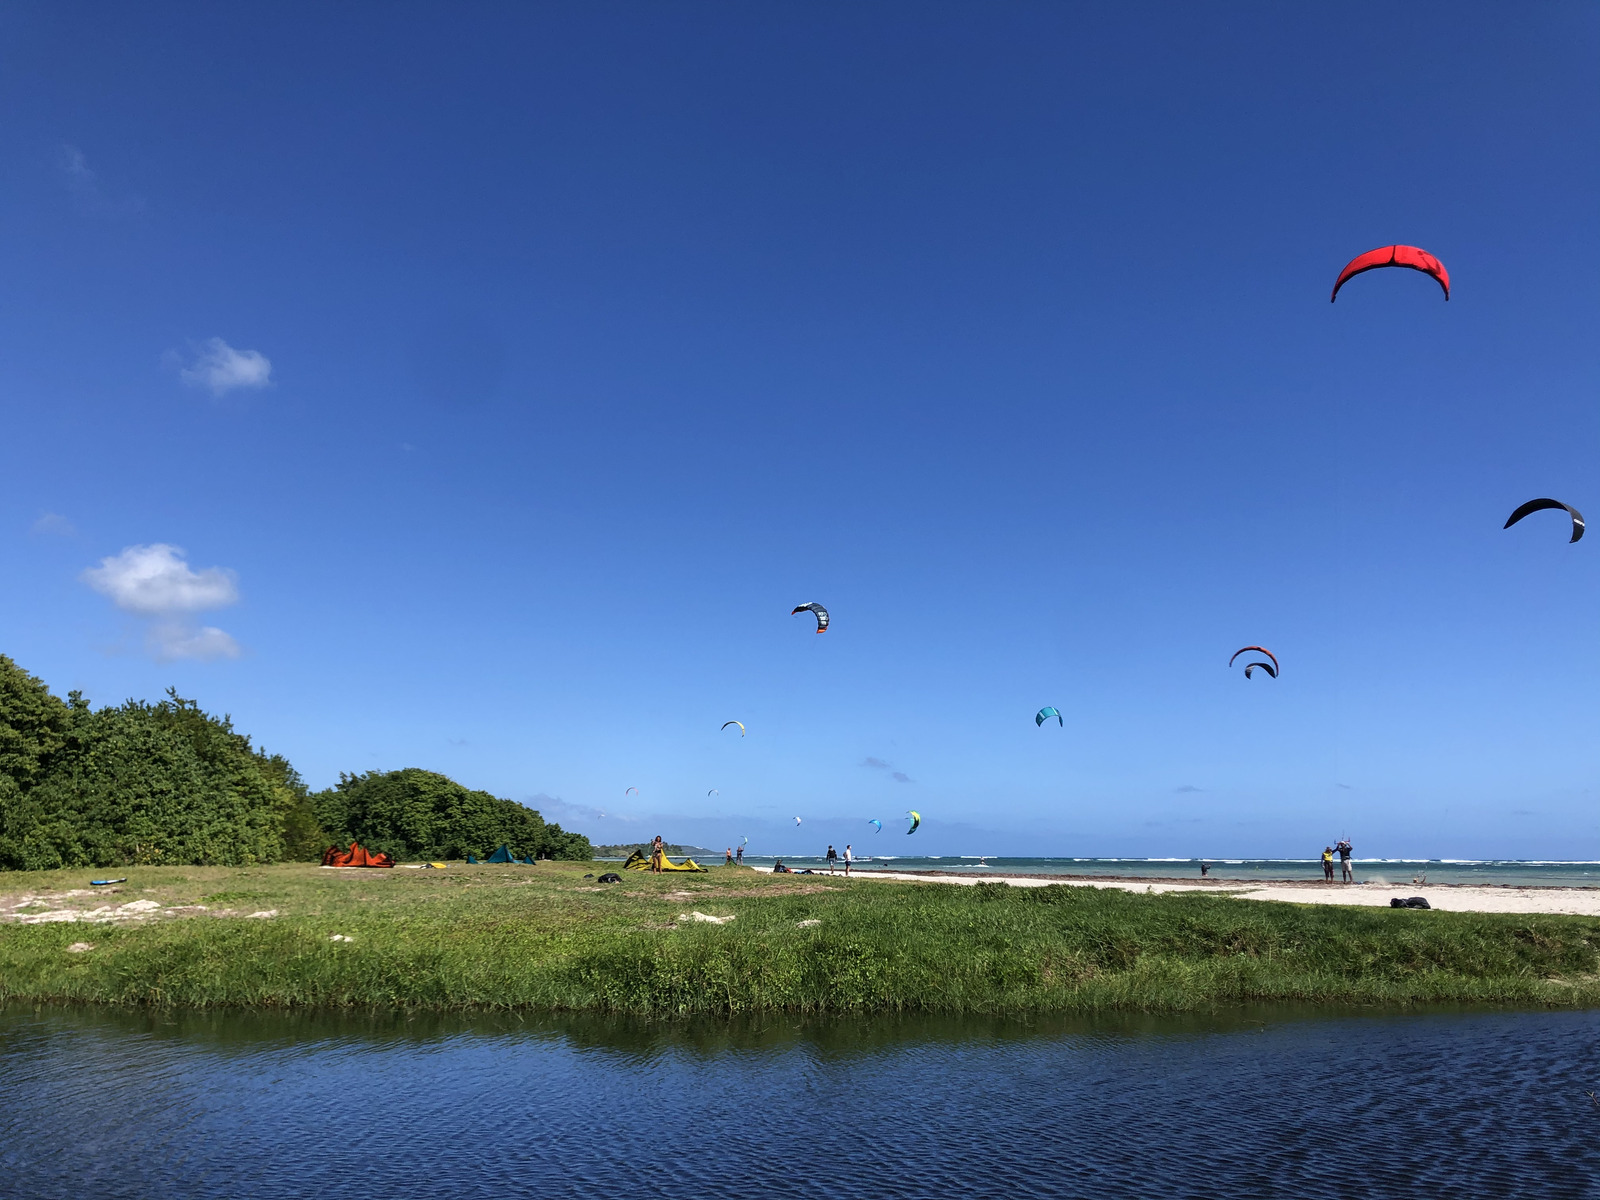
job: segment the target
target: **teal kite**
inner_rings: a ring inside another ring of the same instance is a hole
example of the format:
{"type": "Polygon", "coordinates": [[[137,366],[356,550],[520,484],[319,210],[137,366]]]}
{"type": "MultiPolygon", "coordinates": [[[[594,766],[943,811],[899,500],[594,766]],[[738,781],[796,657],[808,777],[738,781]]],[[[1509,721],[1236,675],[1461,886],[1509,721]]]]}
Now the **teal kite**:
{"type": "Polygon", "coordinates": [[[869,819],[868,823],[875,827],[875,832],[881,833],[882,829],[882,822],[877,819],[869,819]]]}
{"type": "Polygon", "coordinates": [[[1046,706],[1038,711],[1035,718],[1036,726],[1042,726],[1049,718],[1053,716],[1057,718],[1058,724],[1064,726],[1064,720],[1059,710],[1054,707],[1046,706]]]}
{"type": "Polygon", "coordinates": [[[915,833],[920,826],[921,818],[920,814],[914,810],[909,810],[907,815],[910,817],[910,826],[906,831],[908,835],[915,833]]]}

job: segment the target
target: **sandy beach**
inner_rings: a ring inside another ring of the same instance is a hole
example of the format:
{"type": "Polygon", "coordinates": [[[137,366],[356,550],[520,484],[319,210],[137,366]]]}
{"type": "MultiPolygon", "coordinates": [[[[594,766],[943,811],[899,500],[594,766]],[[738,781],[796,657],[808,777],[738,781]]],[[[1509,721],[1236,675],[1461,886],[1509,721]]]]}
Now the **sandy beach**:
{"type": "Polygon", "coordinates": [[[980,883],[1000,883],[1018,887],[1040,887],[1055,884],[1154,893],[1196,891],[1231,895],[1245,899],[1308,904],[1331,904],[1388,907],[1393,897],[1423,896],[1434,909],[1462,912],[1550,914],[1600,916],[1600,888],[1519,886],[1423,885],[1365,882],[1351,884],[1285,881],[1262,884],[1226,880],[1208,881],[1112,877],[1032,876],[930,872],[897,872],[867,869],[852,872],[851,879],[939,882],[970,886],[980,883]]]}

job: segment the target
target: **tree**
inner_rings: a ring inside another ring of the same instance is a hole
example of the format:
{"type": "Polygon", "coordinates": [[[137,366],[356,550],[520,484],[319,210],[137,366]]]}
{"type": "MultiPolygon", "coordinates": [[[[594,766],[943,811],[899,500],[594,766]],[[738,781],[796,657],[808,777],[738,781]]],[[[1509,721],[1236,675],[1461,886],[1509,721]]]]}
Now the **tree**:
{"type": "Polygon", "coordinates": [[[0,775],[8,778],[24,791],[37,781],[61,747],[69,717],[69,707],[50,692],[42,681],[23,670],[7,656],[0,655],[0,775]]]}
{"type": "Polygon", "coordinates": [[[503,843],[516,855],[585,860],[593,856],[587,838],[546,823],[536,810],[482,791],[471,790],[441,774],[415,768],[341,776],[339,784],[311,797],[318,822],[341,842],[358,841],[369,850],[385,852],[397,858],[458,859],[469,855],[486,856],[503,843]]]}

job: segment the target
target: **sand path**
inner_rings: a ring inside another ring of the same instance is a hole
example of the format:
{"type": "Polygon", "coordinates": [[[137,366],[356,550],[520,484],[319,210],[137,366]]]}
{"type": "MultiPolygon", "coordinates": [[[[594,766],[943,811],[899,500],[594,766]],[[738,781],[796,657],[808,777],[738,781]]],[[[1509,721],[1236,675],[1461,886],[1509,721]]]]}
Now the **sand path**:
{"type": "Polygon", "coordinates": [[[853,873],[851,879],[947,883],[967,886],[989,882],[1021,887],[1038,887],[1056,884],[1105,888],[1154,893],[1200,891],[1254,900],[1301,903],[1359,905],[1389,907],[1392,897],[1424,896],[1433,908],[1450,911],[1600,916],[1600,888],[1457,885],[1421,885],[1382,883],[1329,884],[1318,882],[1253,883],[1235,880],[1193,881],[1123,878],[1090,879],[1082,877],[923,873],[862,870],[853,873]]]}

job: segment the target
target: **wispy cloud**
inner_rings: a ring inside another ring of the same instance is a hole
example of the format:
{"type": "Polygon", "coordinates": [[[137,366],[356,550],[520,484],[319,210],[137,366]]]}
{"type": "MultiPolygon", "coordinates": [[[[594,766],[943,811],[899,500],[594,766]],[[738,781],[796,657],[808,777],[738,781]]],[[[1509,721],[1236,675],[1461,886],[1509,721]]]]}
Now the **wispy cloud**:
{"type": "Polygon", "coordinates": [[[890,772],[890,776],[895,782],[904,783],[913,783],[913,779],[903,772],[894,769],[891,763],[873,756],[868,756],[861,761],[860,765],[865,768],[890,772]]]}
{"type": "Polygon", "coordinates": [[[188,565],[181,548],[163,543],[127,547],[119,554],[103,558],[99,566],[83,571],[80,578],[93,589],[108,597],[118,609],[150,620],[145,639],[146,650],[159,660],[237,658],[241,652],[237,643],[224,631],[212,626],[199,626],[188,614],[230,606],[239,600],[236,572],[214,566],[197,571],[188,565]]]}
{"type": "Polygon", "coordinates": [[[1183,794],[1204,792],[1206,790],[1195,785],[1186,783],[1174,789],[1175,793],[1183,794]]]}
{"type": "Polygon", "coordinates": [[[208,389],[216,398],[236,389],[261,389],[270,385],[271,361],[257,350],[237,350],[220,337],[213,337],[195,347],[193,359],[180,367],[180,378],[189,386],[208,389]]]}
{"type": "Polygon", "coordinates": [[[155,622],[146,633],[146,648],[157,661],[168,661],[188,659],[204,661],[238,658],[242,652],[238,644],[227,632],[212,626],[196,627],[189,622],[155,622]]]}
{"type": "Polygon", "coordinates": [[[65,516],[47,511],[31,524],[30,530],[33,534],[69,537],[75,535],[77,531],[73,522],[65,516]]]}
{"type": "Polygon", "coordinates": [[[82,150],[72,144],[63,144],[57,150],[56,159],[57,167],[76,206],[86,213],[109,216],[130,215],[141,211],[146,207],[142,198],[130,195],[114,199],[106,193],[98,175],[90,166],[82,150]]]}

